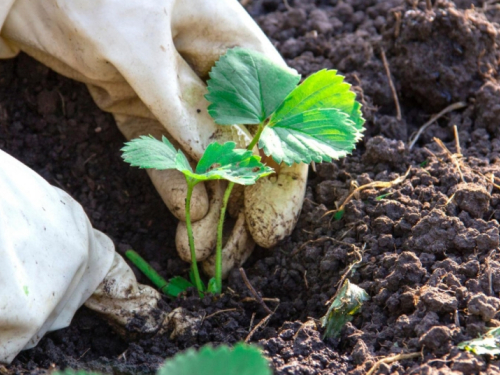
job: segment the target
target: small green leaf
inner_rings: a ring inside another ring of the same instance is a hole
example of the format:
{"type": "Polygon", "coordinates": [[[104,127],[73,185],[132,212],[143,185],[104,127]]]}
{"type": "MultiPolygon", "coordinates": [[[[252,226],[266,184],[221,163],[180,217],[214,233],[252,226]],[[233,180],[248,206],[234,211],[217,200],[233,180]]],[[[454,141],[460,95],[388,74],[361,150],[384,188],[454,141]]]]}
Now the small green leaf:
{"type": "Polygon", "coordinates": [[[356,144],[362,137],[363,126],[364,120],[361,115],[361,106],[355,99],[355,94],[350,90],[350,85],[344,82],[344,77],[337,75],[335,70],[322,70],[310,76],[287,97],[271,117],[268,125],[263,131],[259,144],[267,156],[272,155],[273,159],[279,163],[283,162],[289,165],[302,162],[306,163],[328,161],[344,157],[354,149],[356,144]]]}
{"type": "Polygon", "coordinates": [[[393,192],[389,192],[391,193],[386,193],[376,197],[375,199],[376,201],[380,201],[385,198],[395,193],[393,192]]]}
{"type": "Polygon", "coordinates": [[[491,329],[485,334],[475,339],[467,341],[462,342],[458,344],[458,348],[464,350],[471,352],[477,355],[488,355],[495,356],[500,355],[500,327],[496,327],[491,329]]]}
{"type": "Polygon", "coordinates": [[[157,375],[271,375],[272,373],[268,361],[262,354],[260,350],[256,347],[240,343],[232,349],[225,345],[214,348],[210,346],[205,346],[197,352],[193,349],[189,349],[182,353],[176,355],[171,359],[167,360],[157,373],[157,375]]]}
{"type": "Polygon", "coordinates": [[[160,290],[165,294],[173,297],[177,297],[180,294],[184,292],[189,288],[194,286],[194,284],[184,278],[180,276],[176,276],[168,281],[168,284],[160,290]]]}
{"type": "Polygon", "coordinates": [[[122,157],[124,161],[129,163],[133,166],[141,168],[151,168],[159,170],[176,169],[176,160],[178,153],[170,142],[163,136],[161,141],[159,141],[152,136],[142,136],[124,144],[126,145],[120,150],[123,152],[122,157]]]}
{"type": "Polygon", "coordinates": [[[172,144],[164,136],[161,142],[150,136],[142,136],[129,142],[122,148],[124,160],[132,165],[142,168],[152,168],[160,170],[169,169],[176,169],[183,173],[187,179],[197,183],[203,181],[225,179],[243,185],[253,184],[260,178],[274,173],[273,169],[262,164],[259,156],[253,155],[251,151],[244,149],[235,149],[236,144],[232,141],[221,144],[215,142],[208,145],[194,172],[185,156],[180,150],[176,151],[172,144]]]}
{"type": "Polygon", "coordinates": [[[429,161],[427,158],[426,160],[424,160],[421,164],[420,162],[420,167],[424,168],[425,167],[428,165],[429,161]]]}
{"type": "Polygon", "coordinates": [[[337,337],[340,333],[342,328],[345,324],[353,319],[353,315],[359,312],[363,302],[369,300],[369,297],[365,290],[354,284],[351,284],[347,278],[343,285],[336,295],[327,312],[321,320],[323,329],[326,327],[324,337],[337,337]]]}
{"type": "Polygon", "coordinates": [[[209,279],[207,287],[207,292],[214,294],[220,294],[221,291],[218,290],[216,281],[217,280],[213,277],[209,279]]]}
{"type": "Polygon", "coordinates": [[[195,173],[191,173],[186,170],[182,171],[185,175],[199,181],[223,179],[244,185],[249,185],[253,184],[260,178],[274,173],[273,169],[264,165],[260,161],[260,157],[253,155],[251,151],[244,149],[235,149],[235,142],[226,142],[225,144],[213,143],[208,146],[198,164],[195,173]]]}
{"type": "Polygon", "coordinates": [[[239,48],[229,49],[216,63],[210,73],[210,78],[207,82],[208,93],[205,97],[211,103],[208,108],[208,112],[214,119],[216,123],[222,125],[245,124],[260,124],[273,113],[283,100],[298,84],[300,77],[295,71],[282,65],[276,63],[259,53],[250,50],[239,48]]]}
{"type": "Polygon", "coordinates": [[[354,149],[356,144],[362,137],[362,133],[358,131],[347,114],[331,108],[329,109],[314,109],[288,117],[279,119],[272,117],[278,122],[271,122],[263,131],[259,144],[259,148],[263,149],[266,155],[272,155],[273,159],[279,163],[283,162],[289,165],[302,162],[304,163],[328,161],[344,157],[354,149]]]}
{"type": "Polygon", "coordinates": [[[23,288],[23,290],[26,296],[30,295],[29,294],[29,287],[26,285],[24,285],[23,288]]]}
{"type": "Polygon", "coordinates": [[[344,82],[344,77],[337,74],[337,70],[328,70],[324,69],[313,74],[303,81],[304,82],[288,95],[272,117],[271,122],[275,123],[285,118],[289,118],[312,109],[321,109],[334,108],[348,115],[349,119],[353,122],[354,127],[360,131],[363,130],[364,119],[362,117],[360,103],[356,101],[356,94],[350,90],[351,85],[344,82]]]}
{"type": "Polygon", "coordinates": [[[337,221],[341,220],[343,218],[345,211],[346,210],[340,210],[336,212],[335,212],[334,216],[334,220],[337,221]]]}

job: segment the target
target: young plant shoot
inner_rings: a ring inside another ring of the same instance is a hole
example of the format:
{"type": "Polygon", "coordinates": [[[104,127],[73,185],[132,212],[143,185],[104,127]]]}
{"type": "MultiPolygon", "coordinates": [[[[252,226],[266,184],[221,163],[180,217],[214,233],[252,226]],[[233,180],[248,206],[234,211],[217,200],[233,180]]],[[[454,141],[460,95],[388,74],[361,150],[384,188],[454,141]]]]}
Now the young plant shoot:
{"type": "Polygon", "coordinates": [[[183,153],[175,150],[165,137],[163,142],[144,136],[127,143],[123,149],[125,161],[140,168],[177,169],[185,175],[187,183],[186,220],[195,286],[201,293],[203,289],[197,268],[190,216],[190,199],[194,187],[198,182],[216,179],[225,179],[229,181],[224,197],[217,229],[215,278],[209,282],[209,292],[221,293],[222,245],[222,236],[225,213],[229,197],[235,183],[250,185],[262,177],[273,173],[272,169],[261,164],[259,157],[251,155],[256,146],[277,163],[284,163],[289,166],[295,163],[326,162],[344,157],[354,149],[356,144],[362,137],[364,120],[361,115],[360,106],[349,86],[335,70],[322,70],[305,79],[298,87],[300,76],[293,70],[275,62],[256,52],[234,47],[218,60],[209,75],[207,100],[211,103],[208,108],[209,113],[218,125],[257,125],[253,138],[246,150],[235,150],[235,144],[231,142],[221,145],[214,143],[207,147],[194,172],[183,153]]]}
{"type": "MultiPolygon", "coordinates": [[[[191,264],[194,283],[200,295],[203,296],[204,288],[198,270],[190,212],[192,191],[197,184],[204,181],[225,179],[230,182],[245,185],[253,184],[261,177],[274,173],[272,169],[262,164],[259,156],[252,155],[251,151],[239,149],[235,149],[235,142],[228,142],[224,144],[212,143],[206,149],[194,171],[186,157],[180,150],[176,150],[166,137],[162,137],[162,142],[150,136],[143,136],[126,143],[122,150],[124,160],[134,166],[141,168],[151,168],[159,170],[176,169],[185,175],[187,186],[186,204],[185,208],[187,231],[192,263],[191,264]]],[[[209,283],[209,292],[221,293],[221,272],[222,262],[216,264],[215,280],[209,283]]],[[[229,195],[225,193],[223,205],[224,213],[229,195]]],[[[222,259],[221,255],[217,253],[217,259],[222,259]]]]}

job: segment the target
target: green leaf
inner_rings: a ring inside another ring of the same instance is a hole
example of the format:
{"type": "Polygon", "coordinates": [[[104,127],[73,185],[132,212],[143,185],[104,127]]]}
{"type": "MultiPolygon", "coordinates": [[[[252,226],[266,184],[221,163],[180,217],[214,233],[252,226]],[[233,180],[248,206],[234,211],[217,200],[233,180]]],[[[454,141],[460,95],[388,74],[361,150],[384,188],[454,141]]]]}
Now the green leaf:
{"type": "Polygon", "coordinates": [[[225,179],[243,185],[249,185],[253,184],[260,178],[274,173],[273,169],[264,165],[260,161],[260,157],[253,155],[251,151],[244,149],[235,149],[236,144],[233,142],[226,142],[225,144],[213,143],[208,146],[197,166],[194,174],[186,170],[181,170],[185,175],[199,181],[225,179]]]}
{"type": "Polygon", "coordinates": [[[306,163],[328,161],[344,157],[354,149],[356,142],[361,139],[362,133],[357,130],[346,114],[336,109],[315,109],[282,119],[274,118],[279,122],[271,123],[263,130],[258,147],[263,149],[266,155],[271,156],[278,163],[284,162],[288,165],[301,162],[306,163]]]}
{"type": "Polygon", "coordinates": [[[276,63],[259,53],[250,50],[239,48],[235,48],[227,51],[215,64],[210,73],[210,78],[207,82],[208,93],[205,97],[211,103],[207,110],[217,124],[223,125],[244,124],[260,124],[273,113],[283,100],[298,84],[300,77],[295,71],[282,65],[276,63]]]}
{"type": "Polygon", "coordinates": [[[419,166],[423,168],[427,166],[429,162],[429,160],[427,159],[423,161],[423,162],[418,165],[421,165],[419,166]]]}
{"type": "Polygon", "coordinates": [[[369,300],[369,297],[365,290],[354,284],[351,284],[347,278],[342,287],[337,293],[326,314],[321,320],[323,329],[326,327],[324,337],[337,337],[340,333],[342,328],[345,324],[353,319],[353,315],[359,312],[363,302],[369,300]]]}
{"type": "Polygon", "coordinates": [[[467,341],[462,342],[458,344],[458,348],[464,350],[471,352],[477,355],[489,355],[493,356],[500,355],[500,327],[495,327],[490,330],[485,334],[475,339],[467,341]]]}
{"type": "Polygon", "coordinates": [[[376,201],[380,201],[393,194],[395,193],[393,192],[388,192],[390,193],[386,193],[376,197],[375,199],[376,201]]]}
{"type": "Polygon", "coordinates": [[[185,156],[180,150],[176,151],[172,144],[164,136],[161,142],[150,136],[142,136],[129,142],[122,148],[124,160],[132,165],[142,168],[152,168],[160,170],[169,169],[176,169],[183,173],[187,179],[196,182],[224,179],[243,185],[253,184],[260,178],[274,173],[273,169],[262,164],[259,156],[253,155],[251,151],[243,149],[235,149],[236,144],[232,141],[221,144],[215,142],[208,145],[194,172],[185,156]]]}
{"type": "Polygon", "coordinates": [[[336,212],[335,212],[334,216],[334,220],[338,221],[342,219],[344,215],[345,211],[346,210],[340,210],[336,212]]]}
{"type": "Polygon", "coordinates": [[[256,347],[240,343],[232,349],[225,345],[214,348],[210,346],[205,346],[197,352],[193,349],[189,349],[182,353],[178,354],[171,359],[167,360],[157,373],[157,375],[271,375],[272,373],[268,361],[262,354],[260,350],[256,347]]]}
{"type": "Polygon", "coordinates": [[[322,70],[310,76],[286,98],[269,120],[268,126],[264,129],[258,146],[263,149],[266,155],[271,156],[278,163],[284,162],[289,165],[302,162],[306,163],[328,161],[344,157],[354,149],[356,144],[362,137],[364,119],[361,117],[360,104],[355,101],[355,94],[349,90],[350,85],[343,82],[344,77],[337,75],[335,71],[322,70]]]}
{"type": "Polygon", "coordinates": [[[213,277],[209,279],[207,287],[207,292],[214,294],[220,294],[221,291],[218,290],[216,281],[217,280],[213,277]]]}
{"type": "Polygon", "coordinates": [[[189,288],[194,286],[194,284],[184,278],[180,276],[176,276],[168,281],[168,284],[160,290],[165,294],[173,297],[177,297],[180,294],[184,292],[189,288]]]}
{"type": "Polygon", "coordinates": [[[141,168],[151,168],[161,170],[172,169],[176,169],[176,158],[180,151],[176,151],[172,144],[163,136],[161,141],[159,141],[152,136],[142,136],[124,144],[126,145],[120,150],[123,152],[122,157],[124,161],[129,163],[133,166],[141,168]]]}
{"type": "Polygon", "coordinates": [[[287,96],[270,121],[276,123],[281,119],[295,116],[303,112],[313,109],[320,109],[333,108],[348,115],[349,119],[353,122],[355,128],[362,132],[364,121],[361,112],[361,104],[355,100],[357,96],[350,89],[351,85],[345,82],[343,76],[337,75],[337,70],[328,70],[324,69],[313,74],[305,79],[303,83],[287,96]]]}

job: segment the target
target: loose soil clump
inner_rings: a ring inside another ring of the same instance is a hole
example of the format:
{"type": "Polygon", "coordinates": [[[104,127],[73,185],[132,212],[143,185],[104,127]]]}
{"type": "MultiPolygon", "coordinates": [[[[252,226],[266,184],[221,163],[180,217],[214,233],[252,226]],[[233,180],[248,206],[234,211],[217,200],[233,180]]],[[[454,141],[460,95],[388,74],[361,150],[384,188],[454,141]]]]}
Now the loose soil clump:
{"type": "MultiPolygon", "coordinates": [[[[311,1],[256,0],[247,2],[247,8],[292,67],[305,76],[321,68],[338,69],[354,87],[367,120],[365,138],[353,155],[337,162],[321,164],[310,171],[305,203],[295,232],[273,250],[257,249],[245,266],[249,281],[264,297],[278,299],[267,303],[276,311],[267,324],[254,332],[249,341],[260,344],[271,360],[277,374],[363,374],[382,357],[418,351],[422,356],[380,365],[377,373],[471,373],[500,371],[500,362],[460,351],[456,345],[500,324],[500,256],[499,252],[500,186],[500,88],[497,71],[500,10],[482,1],[433,1],[433,9],[426,9],[426,1],[378,0],[311,1]],[[347,277],[367,291],[371,298],[337,338],[324,340],[317,321],[327,310],[326,302],[335,294],[344,273],[361,258],[347,277]],[[334,212],[357,187],[376,181],[393,181],[407,174],[403,181],[390,187],[360,189],[346,205],[342,219],[333,220],[334,212]],[[457,102],[464,102],[463,108],[446,113],[423,131],[410,151],[410,138],[431,116],[457,102]],[[392,91],[381,54],[384,50],[399,105],[392,91]]],[[[121,161],[119,150],[124,142],[111,117],[96,108],[84,86],[62,77],[24,55],[0,63],[0,148],[27,164],[54,185],[64,189],[83,205],[94,226],[112,237],[120,254],[133,247],[167,278],[186,273],[189,266],[178,259],[173,242],[176,221],[166,209],[143,171],[130,168],[121,161]]],[[[169,335],[120,337],[96,315],[82,307],[69,328],[48,334],[36,348],[21,353],[6,371],[10,373],[40,373],[59,366],[122,373],[152,373],[167,358],[188,347],[242,341],[267,314],[260,304],[244,298],[251,296],[237,269],[230,274],[225,295],[219,299],[198,299],[194,294],[173,300],[165,299],[162,308],[168,311],[181,306],[200,320],[195,330],[173,340],[169,335]]],[[[148,283],[138,272],[139,281],[148,283]]]]}

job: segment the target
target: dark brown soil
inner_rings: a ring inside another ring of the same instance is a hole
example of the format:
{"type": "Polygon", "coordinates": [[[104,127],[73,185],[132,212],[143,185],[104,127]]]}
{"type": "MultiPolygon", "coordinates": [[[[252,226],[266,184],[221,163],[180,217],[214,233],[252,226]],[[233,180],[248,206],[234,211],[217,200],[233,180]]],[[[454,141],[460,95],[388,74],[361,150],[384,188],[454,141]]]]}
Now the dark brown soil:
{"type": "MultiPolygon", "coordinates": [[[[423,357],[380,366],[378,373],[389,374],[500,373],[500,363],[491,358],[479,357],[457,350],[457,344],[499,324],[500,285],[499,223],[500,217],[500,87],[498,77],[500,10],[491,2],[459,0],[454,3],[437,0],[429,12],[424,1],[382,0],[289,0],[290,9],[280,0],[256,0],[247,2],[248,9],[293,68],[305,75],[323,68],[335,68],[345,75],[362,100],[367,129],[365,139],[352,156],[338,162],[316,165],[316,171],[311,170],[305,205],[295,232],[273,251],[258,249],[245,267],[251,283],[264,297],[280,299],[278,309],[266,327],[256,332],[251,341],[260,344],[273,362],[276,374],[363,374],[381,357],[397,353],[421,352],[423,357]],[[320,318],[327,311],[326,301],[336,292],[338,281],[361,252],[362,260],[349,275],[350,280],[367,290],[371,299],[337,339],[321,340],[322,332],[306,321],[320,318]],[[355,187],[374,181],[392,181],[410,169],[406,180],[391,188],[363,190],[348,203],[342,220],[334,221],[328,212],[340,204],[355,187]],[[461,100],[466,107],[449,113],[429,127],[410,151],[410,138],[432,115],[461,100]],[[398,121],[395,103],[381,57],[381,50],[385,51],[401,107],[402,119],[398,121]],[[453,128],[456,124],[463,158],[451,157],[457,150],[453,128]],[[442,141],[449,152],[435,142],[434,137],[442,141]]],[[[17,59],[0,62],[0,148],[26,163],[53,184],[67,191],[84,206],[95,227],[112,236],[120,253],[131,247],[140,252],[164,276],[186,275],[187,265],[177,258],[174,247],[175,220],[162,203],[145,174],[122,163],[119,150],[124,141],[110,117],[96,108],[84,86],[56,74],[22,54],[17,59]]],[[[47,335],[35,349],[22,352],[8,369],[7,373],[38,373],[56,367],[88,368],[112,373],[152,373],[166,358],[183,349],[208,343],[233,343],[246,338],[253,317],[254,325],[267,315],[257,303],[241,301],[250,294],[236,270],[226,284],[228,291],[220,300],[187,297],[164,301],[166,311],[180,306],[203,318],[197,330],[172,341],[168,336],[120,338],[101,319],[83,307],[69,328],[47,335]],[[234,311],[210,315],[226,308],[234,311]]]]}

